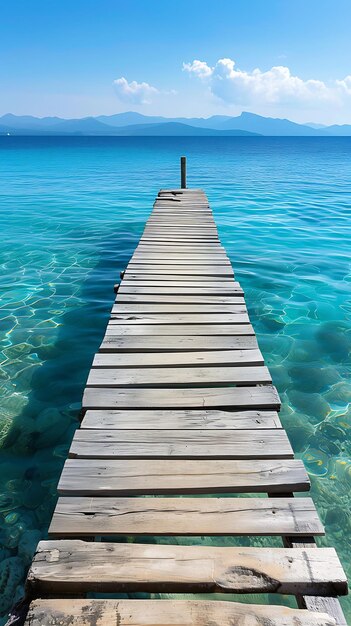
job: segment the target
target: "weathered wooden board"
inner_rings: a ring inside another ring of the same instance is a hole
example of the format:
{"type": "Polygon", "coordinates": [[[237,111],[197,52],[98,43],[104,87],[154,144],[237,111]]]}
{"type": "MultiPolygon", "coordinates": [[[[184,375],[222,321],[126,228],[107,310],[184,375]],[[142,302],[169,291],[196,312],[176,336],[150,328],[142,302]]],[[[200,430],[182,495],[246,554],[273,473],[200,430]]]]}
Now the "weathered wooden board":
{"type": "Polygon", "coordinates": [[[84,542],[80,540],[52,540],[39,542],[27,579],[27,588],[37,594],[84,593],[93,592],[112,593],[134,591],[173,593],[261,593],[343,595],[347,594],[347,580],[334,548],[306,549],[218,547],[198,546],[125,544],[84,542]]]}
{"type": "Polygon", "coordinates": [[[217,278],[224,276],[229,276],[234,277],[233,269],[228,265],[202,265],[194,267],[188,267],[185,265],[167,265],[166,263],[163,265],[143,265],[137,264],[133,265],[129,265],[125,271],[125,277],[132,276],[180,276],[183,278],[186,276],[214,276],[217,278]]]}
{"type": "Polygon", "coordinates": [[[172,227],[165,226],[164,228],[159,226],[154,226],[145,230],[140,240],[142,245],[145,240],[165,241],[170,242],[174,240],[183,240],[189,244],[191,241],[217,244],[220,248],[220,242],[216,231],[207,227],[203,227],[195,229],[188,226],[172,227]]]}
{"type": "Polygon", "coordinates": [[[162,216],[156,214],[147,221],[144,229],[144,233],[148,231],[154,232],[155,231],[167,234],[169,231],[198,233],[210,233],[217,237],[218,237],[217,229],[213,221],[207,216],[203,214],[198,214],[196,219],[195,215],[191,217],[178,215],[176,218],[174,215],[162,216]]]}
{"type": "Polygon", "coordinates": [[[218,240],[218,233],[216,227],[209,222],[200,224],[202,223],[189,222],[185,225],[180,222],[179,224],[172,224],[169,220],[165,220],[162,222],[156,222],[147,223],[142,236],[148,235],[159,234],[167,238],[170,234],[182,235],[187,235],[197,237],[210,237],[218,240]]]}
{"type": "Polygon", "coordinates": [[[122,295],[128,294],[141,295],[165,295],[168,297],[171,295],[192,295],[207,296],[214,295],[212,296],[228,295],[226,296],[242,295],[243,293],[242,289],[238,287],[233,282],[231,286],[226,286],[222,287],[221,282],[215,287],[180,286],[175,287],[170,284],[163,286],[141,286],[125,285],[123,281],[119,286],[118,293],[122,295]]]}
{"type": "Polygon", "coordinates": [[[252,365],[263,365],[263,358],[260,350],[229,350],[227,351],[182,352],[158,353],[97,353],[94,358],[93,363],[93,368],[109,368],[150,367],[197,366],[204,365],[208,366],[221,365],[237,365],[241,366],[252,365]]]}
{"type": "Polygon", "coordinates": [[[174,324],[168,323],[156,324],[123,324],[116,320],[111,319],[107,325],[106,332],[106,336],[144,335],[161,337],[162,336],[184,336],[188,335],[193,337],[202,336],[212,337],[218,335],[224,336],[247,335],[253,335],[255,334],[251,324],[238,323],[226,324],[174,324]]]}
{"type": "Polygon", "coordinates": [[[182,235],[170,235],[167,237],[164,235],[144,235],[141,240],[142,243],[148,242],[152,242],[157,243],[161,241],[171,243],[177,242],[185,244],[189,244],[193,242],[198,243],[219,243],[218,239],[210,237],[200,236],[194,237],[194,235],[188,235],[190,236],[182,235]]]}
{"type": "Polygon", "coordinates": [[[190,259],[183,258],[183,255],[178,255],[178,258],[168,255],[168,253],[166,259],[164,254],[156,257],[150,253],[147,255],[141,255],[132,257],[128,265],[129,268],[138,265],[164,265],[166,260],[167,265],[182,266],[192,267],[204,265],[204,266],[213,265],[232,267],[229,260],[223,256],[213,254],[210,258],[206,255],[202,258],[197,257],[190,259]]]}
{"type": "Polygon", "coordinates": [[[211,243],[219,242],[218,238],[213,236],[208,235],[180,234],[170,234],[167,236],[164,234],[153,234],[150,233],[142,235],[141,242],[148,241],[152,241],[156,242],[161,241],[165,241],[169,242],[178,241],[187,243],[191,243],[193,241],[200,243],[213,242],[211,243]]]}
{"type": "Polygon", "coordinates": [[[121,285],[125,290],[128,286],[132,288],[136,287],[155,288],[153,287],[177,288],[182,288],[184,287],[188,289],[199,288],[206,290],[209,288],[212,289],[216,289],[220,294],[222,290],[225,290],[234,288],[238,289],[239,285],[231,278],[227,279],[225,278],[220,281],[210,277],[199,279],[198,277],[188,278],[186,281],[181,278],[173,278],[165,277],[160,279],[148,278],[144,280],[139,278],[131,279],[128,277],[124,277],[121,285]]]}
{"type": "Polygon", "coordinates": [[[164,224],[150,224],[144,229],[142,238],[148,236],[159,235],[166,238],[166,239],[173,235],[187,236],[197,238],[201,238],[218,240],[218,236],[217,229],[212,225],[201,225],[191,224],[185,225],[181,224],[177,225],[172,225],[165,221],[164,224]]]}
{"type": "MultiPolygon", "coordinates": [[[[144,303],[127,303],[125,304],[119,302],[113,306],[111,314],[135,314],[155,314],[170,313],[175,315],[178,314],[199,314],[199,306],[196,304],[182,304],[144,303]]],[[[202,305],[200,309],[201,313],[204,314],[211,313],[209,314],[227,315],[247,312],[246,305],[238,303],[240,304],[226,305],[202,305]]]]}
{"type": "MultiPolygon", "coordinates": [[[[164,254],[164,265],[167,266],[167,257],[168,253],[173,254],[185,253],[186,254],[191,254],[195,252],[203,254],[215,254],[223,250],[219,247],[212,244],[212,249],[209,245],[197,244],[193,242],[185,247],[178,244],[171,245],[163,242],[156,243],[146,242],[143,245],[138,247],[135,252],[151,255],[156,254],[164,254]]],[[[210,263],[208,267],[212,267],[210,263]]],[[[226,267],[230,267],[227,263],[226,267]]],[[[185,266],[184,270],[187,270],[185,266]]]]}
{"type": "Polygon", "coordinates": [[[214,493],[239,493],[308,491],[310,483],[302,461],[298,460],[218,460],[178,460],[170,459],[152,460],[148,459],[126,460],[115,459],[107,460],[81,459],[67,459],[58,486],[59,495],[80,496],[101,495],[105,496],[132,495],[142,495],[214,493]]]}
{"type": "Polygon", "coordinates": [[[248,324],[250,320],[247,313],[237,312],[229,314],[215,314],[200,313],[196,314],[186,313],[180,314],[174,313],[132,314],[122,313],[114,306],[111,313],[111,322],[118,322],[118,324],[126,324],[130,325],[141,324],[203,324],[221,324],[225,325],[232,324],[248,324]]]}
{"type": "Polygon", "coordinates": [[[131,336],[119,336],[109,334],[105,336],[100,348],[100,352],[113,352],[117,351],[132,352],[167,352],[174,351],[179,352],[183,351],[216,350],[250,349],[257,348],[257,341],[254,335],[220,336],[215,336],[209,337],[205,335],[193,336],[183,336],[179,335],[167,336],[143,336],[139,335],[131,336]]]}
{"type": "Polygon", "coordinates": [[[200,498],[174,498],[162,497],[140,498],[88,497],[59,497],[49,530],[49,535],[59,537],[73,537],[109,535],[179,535],[200,536],[204,535],[219,536],[229,535],[238,536],[257,535],[261,536],[278,535],[323,535],[324,531],[311,498],[237,498],[226,497],[200,498]]]}
{"type": "Polygon", "coordinates": [[[131,281],[136,282],[142,281],[142,284],[148,283],[152,280],[152,283],[157,282],[169,281],[177,283],[181,282],[181,284],[191,284],[195,282],[201,283],[201,286],[215,280],[216,285],[220,282],[223,284],[232,283],[234,276],[210,276],[206,274],[200,275],[195,275],[187,274],[185,276],[168,272],[158,274],[154,273],[135,273],[125,272],[123,277],[125,281],[131,281]]]}
{"type": "Polygon", "coordinates": [[[140,252],[134,253],[130,262],[136,263],[138,261],[141,263],[150,263],[152,260],[157,261],[157,260],[163,263],[167,260],[168,265],[173,261],[188,265],[193,264],[195,265],[200,263],[198,262],[203,262],[208,265],[217,264],[230,264],[230,261],[225,253],[201,253],[196,251],[192,253],[186,254],[177,253],[179,254],[171,253],[167,255],[166,259],[164,253],[140,252]]]}
{"type": "Polygon", "coordinates": [[[160,297],[138,296],[117,294],[115,303],[119,310],[123,310],[128,312],[133,310],[132,307],[136,307],[134,311],[141,311],[140,307],[146,306],[150,307],[150,311],[156,311],[173,313],[198,313],[200,309],[205,313],[236,313],[239,311],[246,311],[245,300],[242,296],[237,296],[226,298],[209,296],[209,298],[204,298],[204,302],[201,302],[202,298],[194,295],[194,300],[188,296],[158,296],[160,297]],[[201,307],[197,306],[201,303],[201,307]]]}
{"type": "Polygon", "coordinates": [[[233,366],[191,367],[156,367],[142,368],[138,367],[122,368],[92,368],[88,376],[87,387],[109,387],[113,388],[122,387],[156,387],[199,386],[214,385],[253,384],[264,384],[272,382],[268,368],[264,366],[254,366],[248,365],[244,367],[233,366]]]}
{"type": "Polygon", "coordinates": [[[272,411],[228,411],[211,409],[169,410],[156,409],[150,410],[118,410],[109,409],[105,410],[88,410],[85,414],[80,428],[97,429],[149,429],[153,430],[184,429],[218,429],[222,430],[233,429],[264,429],[281,428],[281,423],[278,414],[272,411]]]}
{"type": "Polygon", "coordinates": [[[181,304],[202,305],[206,304],[211,305],[222,305],[226,306],[230,305],[245,304],[245,299],[240,295],[236,296],[195,295],[180,295],[150,294],[124,294],[118,292],[115,300],[116,304],[123,303],[156,303],[181,304]]]}
{"type": "Polygon", "coordinates": [[[194,230],[198,228],[202,229],[208,227],[214,232],[218,234],[213,220],[208,213],[202,213],[198,211],[194,214],[190,214],[184,211],[176,211],[178,212],[170,211],[155,211],[150,217],[145,226],[147,228],[156,228],[161,227],[163,230],[167,229],[167,225],[169,224],[171,228],[185,229],[190,228],[194,230]]]}
{"type": "Polygon", "coordinates": [[[177,242],[171,243],[167,241],[158,241],[154,242],[150,241],[141,241],[137,247],[136,247],[134,252],[146,252],[151,251],[160,253],[164,253],[166,250],[173,251],[174,255],[183,252],[187,254],[197,252],[204,254],[210,253],[217,254],[218,251],[222,254],[227,254],[225,248],[217,241],[210,241],[203,243],[199,242],[185,243],[181,243],[177,242]]]}
{"type": "Polygon", "coordinates": [[[122,626],[231,626],[269,626],[335,626],[335,620],[324,613],[314,613],[306,610],[292,609],[282,606],[271,606],[218,601],[150,600],[112,600],[86,599],[82,600],[72,599],[40,599],[31,602],[25,626],[43,626],[47,624],[51,626],[69,626],[73,625],[82,626],[92,625],[97,626],[111,626],[115,624],[122,626]]]}
{"type": "Polygon", "coordinates": [[[280,406],[279,397],[275,388],[268,385],[264,386],[244,387],[175,389],[171,388],[157,389],[139,389],[137,394],[134,389],[110,389],[86,388],[83,397],[83,408],[127,408],[220,408],[229,407],[237,409],[263,409],[279,410],[280,406]]]}
{"type": "Polygon", "coordinates": [[[293,459],[293,451],[284,429],[260,430],[227,430],[223,432],[216,430],[158,430],[154,431],[146,430],[97,430],[79,429],[75,432],[69,453],[69,458],[110,459],[119,458],[140,459],[144,458],[206,459],[293,459]]]}

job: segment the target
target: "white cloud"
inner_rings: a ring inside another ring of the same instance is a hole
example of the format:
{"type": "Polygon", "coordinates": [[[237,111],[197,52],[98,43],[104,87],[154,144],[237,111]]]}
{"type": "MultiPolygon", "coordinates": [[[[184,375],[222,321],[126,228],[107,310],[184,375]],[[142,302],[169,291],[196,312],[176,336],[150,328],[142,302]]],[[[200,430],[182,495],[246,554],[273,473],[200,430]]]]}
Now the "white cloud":
{"type": "Polygon", "coordinates": [[[351,75],[347,75],[344,79],[340,80],[336,80],[336,84],[340,91],[348,95],[351,95],[351,75]]]}
{"type": "Polygon", "coordinates": [[[232,104],[243,105],[254,103],[262,105],[291,104],[298,104],[308,106],[315,106],[319,102],[340,102],[345,94],[351,95],[351,76],[328,85],[322,81],[313,79],[305,80],[293,75],[287,66],[275,66],[265,72],[257,68],[252,71],[244,71],[237,68],[234,60],[227,58],[221,58],[212,68],[204,61],[195,60],[190,63],[183,63],[183,69],[207,84],[212,94],[216,96],[224,102],[232,104]]]}
{"type": "Polygon", "coordinates": [[[135,81],[128,82],[124,76],[113,81],[116,92],[119,99],[125,102],[136,104],[149,104],[152,100],[153,96],[157,95],[160,92],[154,87],[145,82],[139,83],[135,81]]]}
{"type": "Polygon", "coordinates": [[[200,61],[195,59],[192,63],[183,63],[183,70],[193,74],[200,78],[207,78],[211,76],[213,72],[214,68],[209,67],[206,62],[200,61]]]}

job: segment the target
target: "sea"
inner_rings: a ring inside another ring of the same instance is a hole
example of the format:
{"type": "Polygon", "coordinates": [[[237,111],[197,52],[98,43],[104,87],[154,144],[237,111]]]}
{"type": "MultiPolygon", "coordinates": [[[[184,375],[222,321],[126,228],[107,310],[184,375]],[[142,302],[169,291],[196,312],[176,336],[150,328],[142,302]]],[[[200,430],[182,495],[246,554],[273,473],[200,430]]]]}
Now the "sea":
{"type": "MultiPolygon", "coordinates": [[[[101,341],[114,297],[113,286],[136,246],[159,188],[179,187],[179,156],[187,156],[189,187],[202,188],[208,196],[221,236],[245,293],[249,312],[260,346],[282,400],[281,418],[297,456],[303,460],[312,482],[312,495],[327,534],[317,543],[336,547],[349,578],[351,574],[350,552],[351,522],[351,382],[350,378],[351,320],[351,138],[185,137],[26,137],[0,136],[0,612],[2,625],[12,605],[23,597],[26,572],[38,541],[45,537],[56,499],[56,485],[77,424],[83,390],[93,356],[101,341]]],[[[285,596],[257,595],[240,600],[294,605],[294,599],[285,596]]],[[[239,541],[225,537],[206,540],[213,545],[235,545],[239,541]]],[[[144,541],[183,543],[185,539],[153,537],[144,541]]],[[[351,620],[351,601],[347,597],[341,601],[347,617],[351,620]]],[[[255,537],[253,545],[268,545],[269,540],[255,537]]]]}

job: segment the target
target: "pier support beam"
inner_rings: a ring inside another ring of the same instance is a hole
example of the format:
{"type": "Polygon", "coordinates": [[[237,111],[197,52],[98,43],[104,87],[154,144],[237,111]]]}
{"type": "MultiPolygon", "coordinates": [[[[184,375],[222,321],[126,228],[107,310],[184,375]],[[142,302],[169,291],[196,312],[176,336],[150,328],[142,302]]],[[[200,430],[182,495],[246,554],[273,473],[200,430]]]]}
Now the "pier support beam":
{"type": "Polygon", "coordinates": [[[181,168],[181,187],[182,189],[186,189],[186,158],[187,157],[183,156],[180,158],[181,168]]]}

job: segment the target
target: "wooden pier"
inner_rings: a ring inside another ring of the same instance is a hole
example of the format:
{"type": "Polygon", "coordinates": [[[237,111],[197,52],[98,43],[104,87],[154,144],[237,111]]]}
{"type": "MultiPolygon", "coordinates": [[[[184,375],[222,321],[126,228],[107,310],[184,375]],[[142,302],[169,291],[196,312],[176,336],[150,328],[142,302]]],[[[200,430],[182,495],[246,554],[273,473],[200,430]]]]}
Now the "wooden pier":
{"type": "Polygon", "coordinates": [[[40,542],[27,578],[27,596],[31,600],[26,621],[27,626],[327,626],[346,624],[337,596],[347,594],[347,580],[334,548],[316,548],[314,537],[325,533],[311,498],[293,496],[310,488],[302,461],[296,459],[278,416],[280,402],[250,324],[243,293],[220,241],[206,195],[199,189],[160,190],[139,243],[123,275],[101,347],[94,359],[83,398],[83,420],[75,435],[58,487],[59,497],[49,531],[50,540],[40,542]],[[239,602],[241,593],[293,594],[298,608],[239,602]],[[232,547],[197,545],[189,538],[184,546],[166,542],[169,537],[219,536],[240,537],[232,547]],[[136,594],[219,593],[222,599],[134,599],[136,594]],[[248,547],[246,537],[281,537],[280,547],[248,547]],[[137,537],[164,536],[162,543],[142,543],[137,537]],[[97,594],[122,594],[123,599],[99,598],[97,594]]]}

